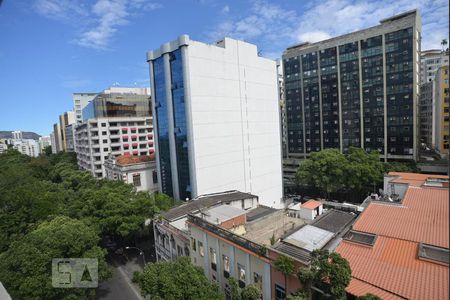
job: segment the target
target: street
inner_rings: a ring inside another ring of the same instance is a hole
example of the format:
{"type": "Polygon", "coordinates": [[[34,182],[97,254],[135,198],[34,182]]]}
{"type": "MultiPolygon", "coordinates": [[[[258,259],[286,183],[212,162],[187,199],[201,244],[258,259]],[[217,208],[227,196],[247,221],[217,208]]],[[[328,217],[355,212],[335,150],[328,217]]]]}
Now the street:
{"type": "Polygon", "coordinates": [[[110,265],[113,269],[113,273],[112,278],[102,283],[100,283],[97,289],[97,299],[102,300],[144,300],[140,295],[139,289],[136,284],[132,283],[133,272],[142,270],[142,257],[138,255],[130,255],[126,258],[118,256],[110,257],[109,261],[110,265]]]}

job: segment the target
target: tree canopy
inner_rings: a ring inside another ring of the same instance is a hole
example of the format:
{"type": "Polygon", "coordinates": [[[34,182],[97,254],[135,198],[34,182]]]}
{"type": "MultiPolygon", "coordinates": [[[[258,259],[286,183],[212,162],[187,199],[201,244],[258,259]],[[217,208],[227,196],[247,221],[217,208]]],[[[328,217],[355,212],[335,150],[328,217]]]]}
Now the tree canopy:
{"type": "Polygon", "coordinates": [[[13,242],[7,251],[0,254],[0,279],[7,288],[13,299],[63,299],[70,296],[74,296],[78,299],[90,299],[95,295],[93,289],[64,289],[52,287],[51,268],[52,258],[98,258],[99,272],[99,280],[107,278],[109,273],[105,260],[106,251],[97,246],[99,240],[98,233],[93,228],[82,221],[63,216],[59,216],[50,221],[44,221],[21,239],[13,242]]]}
{"type": "Polygon", "coordinates": [[[401,162],[393,162],[385,163],[381,162],[379,153],[375,151],[367,153],[364,149],[351,147],[347,154],[343,154],[337,149],[327,149],[317,152],[311,153],[310,157],[300,163],[296,175],[297,184],[319,188],[318,189],[329,198],[330,193],[341,191],[354,191],[359,193],[363,193],[373,191],[376,186],[383,182],[383,174],[390,171],[411,172],[417,172],[419,171],[413,162],[399,163],[401,162]]]}
{"type": "Polygon", "coordinates": [[[223,299],[223,295],[219,291],[218,286],[210,282],[203,272],[202,268],[192,265],[189,257],[179,257],[176,261],[152,263],[145,266],[144,271],[135,277],[138,284],[144,297],[149,297],[153,299],[177,300],[178,299],[223,299]]]}
{"type": "Polygon", "coordinates": [[[288,291],[287,284],[287,280],[288,276],[295,273],[295,268],[294,259],[290,257],[283,255],[279,255],[273,263],[274,268],[284,275],[285,284],[285,288],[286,292],[288,291]]]}
{"type": "Polygon", "coordinates": [[[334,252],[330,253],[326,250],[314,250],[311,255],[311,261],[310,266],[302,268],[299,270],[297,275],[300,281],[306,288],[309,295],[311,294],[311,286],[314,286],[322,290],[323,292],[331,295],[333,299],[345,299],[345,289],[351,281],[351,270],[348,261],[338,253],[334,252]]]}
{"type": "MultiPolygon", "coordinates": [[[[173,204],[173,199],[163,194],[150,194],[142,192],[135,192],[132,186],[119,181],[99,180],[95,178],[88,172],[78,170],[74,153],[43,154],[35,159],[11,149],[0,155],[0,267],[0,281],[4,283],[8,291],[19,299],[63,299],[66,295],[46,290],[50,273],[45,273],[51,265],[51,259],[61,257],[87,257],[94,256],[103,261],[104,251],[97,246],[100,240],[106,236],[122,240],[131,239],[142,231],[146,219],[152,218],[157,212],[170,208],[173,204]],[[30,293],[27,297],[22,297],[26,291],[30,293]]],[[[85,292],[74,295],[80,298],[86,296],[85,292]]]]}

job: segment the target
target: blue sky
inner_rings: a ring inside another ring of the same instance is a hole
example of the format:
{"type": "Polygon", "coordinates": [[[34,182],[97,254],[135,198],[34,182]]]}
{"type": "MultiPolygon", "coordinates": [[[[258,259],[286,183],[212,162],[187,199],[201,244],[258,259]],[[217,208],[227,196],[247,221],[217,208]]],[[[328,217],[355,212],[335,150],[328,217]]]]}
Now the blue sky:
{"type": "Polygon", "coordinates": [[[242,0],[234,1],[196,0],[5,0],[0,2],[0,130],[13,130],[34,131],[43,135],[49,134],[59,114],[72,109],[72,92],[98,92],[117,82],[123,86],[149,86],[149,79],[145,53],[185,33],[198,41],[213,42],[227,35],[257,44],[264,57],[277,58],[287,46],[304,41],[316,41],[376,25],[380,19],[414,8],[419,8],[422,16],[423,30],[422,49],[440,48],[440,41],[448,36],[448,0],[403,0],[355,1],[349,0],[295,1],[280,1],[242,0]]]}

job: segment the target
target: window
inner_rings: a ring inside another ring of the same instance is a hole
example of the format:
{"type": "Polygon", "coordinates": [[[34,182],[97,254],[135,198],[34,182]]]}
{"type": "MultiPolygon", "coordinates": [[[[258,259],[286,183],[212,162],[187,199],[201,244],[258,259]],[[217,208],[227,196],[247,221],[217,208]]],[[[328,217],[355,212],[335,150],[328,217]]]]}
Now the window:
{"type": "Polygon", "coordinates": [[[223,254],[223,259],[224,273],[224,277],[227,278],[229,277],[230,273],[230,258],[228,256],[224,255],[223,254]]]}
{"type": "Polygon", "coordinates": [[[106,127],[106,123],[101,123],[102,128],[103,127],[106,127]]]}
{"type": "Polygon", "coordinates": [[[246,274],[244,266],[243,266],[239,264],[237,264],[238,272],[238,278],[240,282],[244,283],[244,287],[245,286],[246,274]]]}
{"type": "Polygon", "coordinates": [[[277,284],[275,284],[275,299],[278,300],[284,300],[286,297],[285,289],[281,286],[277,284]]]}
{"type": "Polygon", "coordinates": [[[196,242],[195,238],[191,238],[191,247],[193,251],[196,251],[196,242]]]}
{"type": "Polygon", "coordinates": [[[137,187],[137,186],[141,186],[141,179],[140,174],[133,174],[133,185],[137,187]]]}
{"type": "Polygon", "coordinates": [[[260,287],[260,290],[262,290],[262,276],[259,274],[255,272],[254,273],[254,283],[260,287]]]}
{"type": "Polygon", "coordinates": [[[210,248],[210,253],[211,267],[213,270],[217,270],[217,263],[216,250],[214,248],[210,248]]]}
{"type": "Polygon", "coordinates": [[[105,139],[104,138],[103,143],[107,143],[108,141],[109,140],[105,139]]]}
{"type": "Polygon", "coordinates": [[[202,256],[203,258],[204,254],[204,248],[202,242],[198,241],[198,245],[199,251],[200,256],[202,256]]]}

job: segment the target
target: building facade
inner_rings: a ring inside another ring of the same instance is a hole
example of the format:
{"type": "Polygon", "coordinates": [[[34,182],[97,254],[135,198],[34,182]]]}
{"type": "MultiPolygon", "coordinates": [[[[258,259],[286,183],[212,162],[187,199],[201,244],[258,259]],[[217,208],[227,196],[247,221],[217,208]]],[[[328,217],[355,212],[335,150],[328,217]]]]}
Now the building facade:
{"type": "Polygon", "coordinates": [[[117,180],[122,181],[127,184],[132,184],[138,192],[141,191],[150,193],[154,193],[158,191],[156,168],[156,163],[154,155],[143,155],[139,156],[125,155],[120,155],[116,157],[109,156],[105,163],[106,178],[112,180],[117,180]]]}
{"type": "Polygon", "coordinates": [[[12,131],[12,139],[15,140],[22,140],[23,138],[23,133],[20,131],[12,131]]]}
{"type": "Polygon", "coordinates": [[[192,199],[199,195],[229,190],[239,190],[258,194],[262,203],[269,206],[280,206],[282,197],[280,127],[280,122],[276,62],[257,56],[257,46],[240,41],[226,38],[215,45],[209,45],[191,40],[186,34],[174,41],[163,45],[158,49],[147,53],[150,70],[152,93],[154,97],[154,109],[156,136],[156,153],[160,187],[161,191],[177,199],[192,199]]]}
{"type": "Polygon", "coordinates": [[[83,110],[83,123],[77,125],[75,131],[75,150],[80,168],[91,171],[97,177],[106,177],[106,173],[104,164],[110,154],[115,157],[121,155],[150,155],[154,153],[153,136],[153,129],[151,111],[150,96],[147,89],[138,89],[133,90],[127,89],[126,91],[109,93],[107,92],[98,94],[83,110]]]}
{"type": "Polygon", "coordinates": [[[15,140],[13,146],[13,148],[17,150],[21,153],[28,156],[35,157],[39,156],[40,152],[40,149],[39,144],[37,141],[30,139],[24,139],[20,140],[15,140]]]}
{"type": "Polygon", "coordinates": [[[351,147],[360,147],[367,151],[378,150],[384,159],[417,159],[417,110],[419,90],[419,60],[421,33],[421,22],[419,12],[415,10],[380,21],[380,25],[313,44],[306,43],[288,48],[283,54],[288,140],[288,156],[301,159],[307,157],[312,152],[327,148],[336,148],[345,153],[351,147]]]}
{"type": "Polygon", "coordinates": [[[54,132],[52,132],[51,134],[50,132],[51,145],[52,153],[55,154],[57,153],[56,142],[56,140],[54,132]]]}
{"type": "Polygon", "coordinates": [[[433,81],[422,83],[420,87],[419,114],[419,132],[420,142],[430,149],[435,148],[435,138],[436,132],[435,123],[434,119],[436,114],[435,109],[435,103],[434,99],[435,95],[435,84],[434,79],[433,81]]]}
{"type": "Polygon", "coordinates": [[[440,67],[449,65],[449,54],[447,50],[446,52],[436,49],[426,50],[421,52],[420,80],[421,84],[425,84],[425,83],[433,81],[435,77],[437,71],[440,67]]]}
{"type": "Polygon", "coordinates": [[[79,124],[83,122],[83,114],[82,112],[89,102],[93,100],[97,95],[97,93],[92,93],[86,92],[88,93],[74,93],[72,94],[73,102],[73,110],[75,113],[76,123],[79,124]]]}
{"type": "MultiPolygon", "coordinates": [[[[63,145],[62,134],[60,124],[58,121],[57,123],[53,124],[53,134],[55,142],[54,143],[54,148],[55,152],[53,153],[59,153],[57,152],[63,151],[63,145]]],[[[52,150],[53,152],[53,149],[52,150]]]]}
{"type": "Polygon", "coordinates": [[[40,152],[42,153],[45,147],[46,148],[47,146],[51,146],[51,137],[49,136],[43,136],[39,137],[39,142],[38,140],[40,152]]]}
{"type": "Polygon", "coordinates": [[[75,112],[71,111],[67,112],[64,112],[66,113],[60,115],[59,120],[59,125],[61,140],[61,150],[59,151],[68,151],[68,145],[67,139],[73,140],[73,132],[71,131],[67,131],[66,128],[68,126],[75,123],[75,112]]]}
{"type": "Polygon", "coordinates": [[[449,73],[449,65],[440,67],[436,73],[435,80],[435,92],[436,96],[435,107],[436,117],[435,121],[436,135],[436,149],[444,156],[448,156],[449,150],[449,73]]]}

